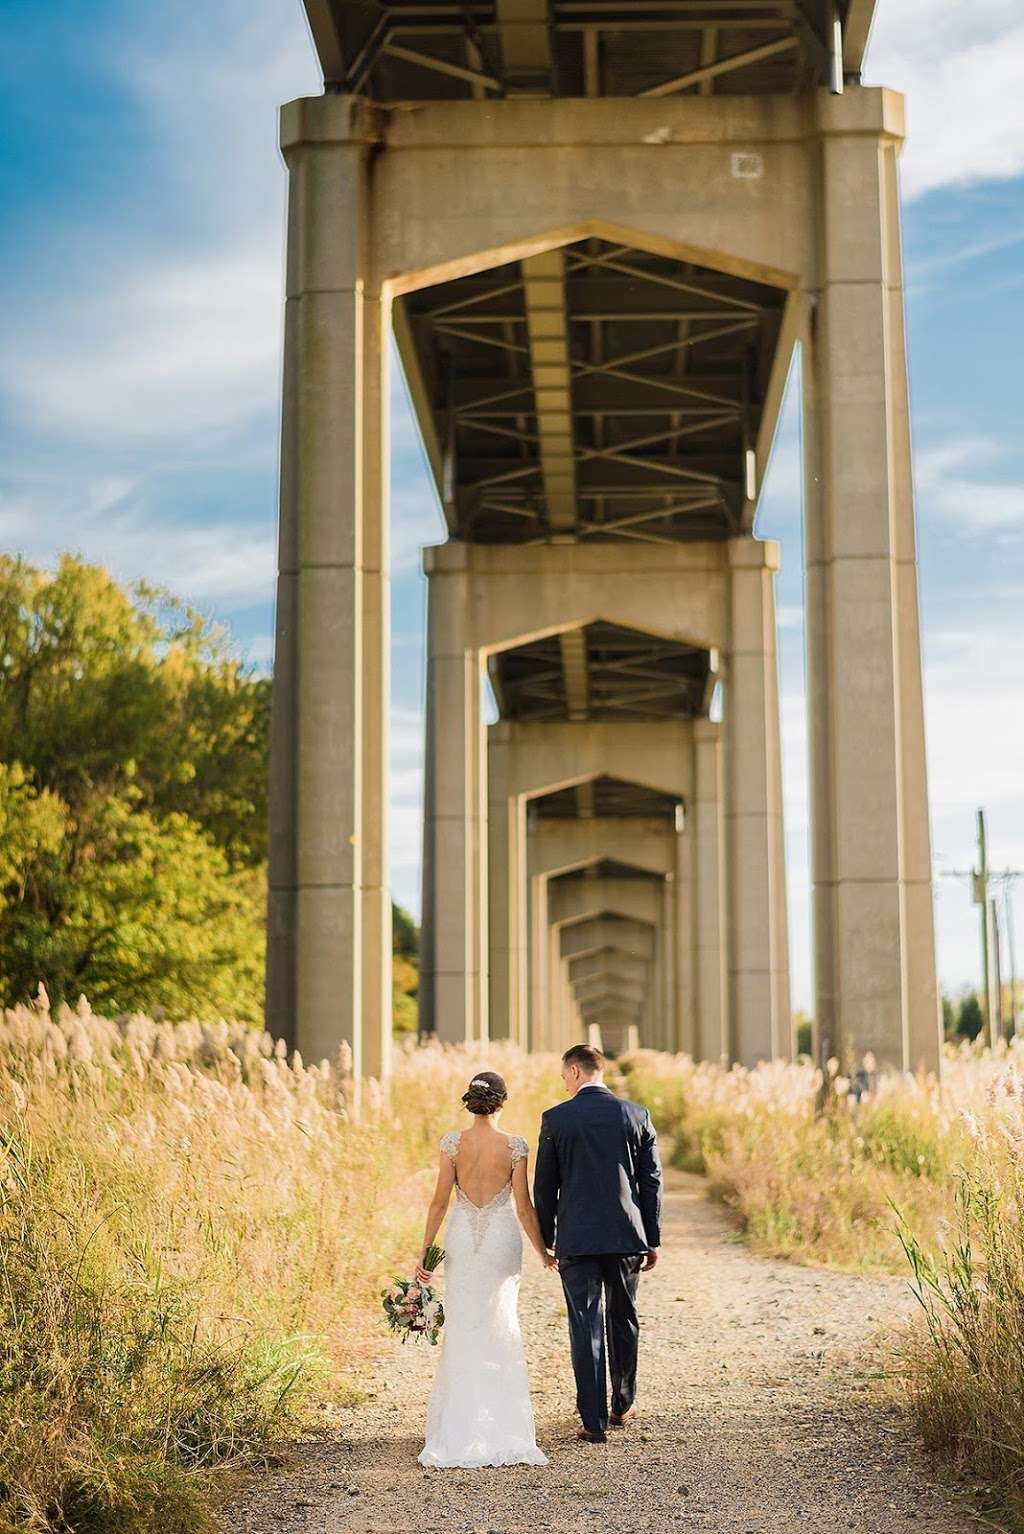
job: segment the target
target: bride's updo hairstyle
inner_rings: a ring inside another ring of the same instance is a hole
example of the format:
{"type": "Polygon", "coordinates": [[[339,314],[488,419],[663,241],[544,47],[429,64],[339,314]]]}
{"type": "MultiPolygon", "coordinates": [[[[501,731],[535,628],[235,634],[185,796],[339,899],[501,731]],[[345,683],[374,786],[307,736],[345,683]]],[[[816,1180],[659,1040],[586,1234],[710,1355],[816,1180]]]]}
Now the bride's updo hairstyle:
{"type": "Polygon", "coordinates": [[[461,1100],[471,1114],[481,1116],[495,1114],[504,1104],[508,1095],[506,1083],[500,1075],[491,1071],[482,1071],[475,1074],[461,1100]]]}

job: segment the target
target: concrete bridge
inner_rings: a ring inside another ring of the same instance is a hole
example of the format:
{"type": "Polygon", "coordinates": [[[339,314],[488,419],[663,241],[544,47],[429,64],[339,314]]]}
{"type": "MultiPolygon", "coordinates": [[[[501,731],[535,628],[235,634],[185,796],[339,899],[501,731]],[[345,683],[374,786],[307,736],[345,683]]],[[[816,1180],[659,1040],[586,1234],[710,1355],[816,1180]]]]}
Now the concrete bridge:
{"type": "Polygon", "coordinates": [[[429,596],[421,1014],[424,1026],[448,1040],[509,1036],[531,1047],[560,1047],[588,1030],[613,1047],[636,1041],[749,1063],[791,1053],[774,591],[780,551],[752,531],[793,348],[802,347],[806,595],[816,1012],[823,1049],[872,1049],[883,1065],[937,1067],[939,1050],[897,184],[904,107],[898,94],[860,84],[873,0],[473,0],[458,3],[305,1],[326,91],[282,108],[281,141],[290,176],[279,577],[275,668],[268,983],[268,1025],[316,1059],[348,1040],[363,1072],[386,1071],[391,999],[387,873],[388,551],[387,426],[389,339],[395,335],[450,536],[423,553],[429,596]],[[484,726],[485,681],[498,704],[498,723],[484,726]]]}

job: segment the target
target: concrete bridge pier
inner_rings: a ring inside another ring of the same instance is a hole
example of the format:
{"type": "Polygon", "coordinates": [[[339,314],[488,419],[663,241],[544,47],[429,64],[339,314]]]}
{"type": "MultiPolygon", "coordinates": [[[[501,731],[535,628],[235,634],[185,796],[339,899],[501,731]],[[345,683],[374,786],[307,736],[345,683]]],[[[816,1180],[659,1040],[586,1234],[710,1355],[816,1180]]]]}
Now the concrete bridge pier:
{"type": "Polygon", "coordinates": [[[455,568],[444,579],[431,582],[428,606],[423,848],[423,888],[419,1000],[421,1029],[449,1042],[488,1038],[487,877],[487,782],[486,735],[482,713],[483,661],[474,639],[470,605],[473,596],[468,570],[455,568]]]}
{"type": "Polygon", "coordinates": [[[938,1071],[940,1049],[926,774],[897,161],[904,128],[902,98],[886,92],[882,131],[869,130],[857,95],[839,99],[824,113],[813,168],[818,214],[814,280],[808,287],[803,335],[806,599],[816,994],[818,1036],[835,1053],[847,1045],[874,1052],[879,1063],[938,1071]]]}
{"type": "MultiPolygon", "coordinates": [[[[461,4],[419,6],[320,0],[306,8],[325,78],[325,94],[283,107],[280,139],[290,178],[270,856],[268,1026],[315,1059],[351,1043],[357,1071],[386,1071],[390,1005],[387,888],[387,352],[394,331],[450,541],[426,556],[434,597],[429,649],[424,1018],[446,1038],[484,1038],[498,996],[504,1030],[541,1042],[549,939],[542,877],[526,870],[524,816],[545,793],[556,820],[624,822],[634,839],[650,791],[643,771],[575,766],[564,752],[535,790],[489,782],[480,699],[484,664],[504,723],[555,730],[631,724],[687,726],[692,784],[680,803],[687,828],[659,875],[690,892],[664,930],[656,1014],[702,1056],[749,1060],[789,1052],[771,550],[754,537],[755,517],[794,348],[803,347],[806,571],[816,1012],[823,1047],[874,1052],[880,1065],[938,1068],[939,1052],[897,182],[904,104],[894,92],[861,84],[873,0],[806,0],[759,16],[757,46],[727,0],[660,14],[655,48],[635,5],[610,0],[580,14],[547,0],[524,22],[515,0],[482,0],[469,37],[461,4]],[[600,816],[588,810],[588,794],[609,797],[600,816]]],[[[611,1015],[586,1021],[611,1033],[637,1021],[611,1015]]]]}
{"type": "Polygon", "coordinates": [[[710,546],[688,545],[653,557],[628,546],[497,548],[451,543],[424,551],[428,585],[428,680],[421,1007],[424,1023],[448,1039],[509,1036],[552,1048],[567,1020],[561,978],[550,948],[549,880],[603,861],[655,871],[660,883],[656,972],[640,1030],[644,1041],[748,1062],[789,1053],[789,1009],[774,596],[777,546],[740,538],[710,546]],[[485,668],[498,701],[500,720],[484,733],[480,721],[485,668]],[[723,723],[706,717],[717,681],[723,684],[723,723]],[[647,699],[638,718],[630,718],[638,673],[647,699]],[[624,689],[621,719],[614,690],[602,701],[602,687],[624,689]]]}
{"type": "Polygon", "coordinates": [[[768,1053],[769,1058],[792,1058],[782,800],[781,755],[774,580],[779,561],[778,544],[736,539],[728,544],[730,576],[729,595],[731,637],[723,716],[726,761],[725,824],[728,877],[726,896],[729,960],[730,1057],[751,1066],[768,1053]],[[770,1019],[770,1039],[764,1039],[765,1019],[770,1019]]]}
{"type": "Polygon", "coordinates": [[[389,1070],[391,1027],[391,919],[387,869],[388,845],[387,750],[389,698],[387,436],[390,299],[371,269],[368,167],[371,141],[358,133],[324,143],[286,130],[282,137],[289,181],[279,537],[271,761],[267,984],[267,1025],[313,1062],[335,1054],[343,1042],[351,1047],[355,1072],[381,1077],[389,1070]]]}
{"type": "Polygon", "coordinates": [[[724,792],[721,732],[719,724],[700,719],[694,726],[694,836],[693,951],[694,993],[693,1054],[696,1059],[729,1059],[730,979],[726,938],[726,832],[723,806],[724,792]]]}

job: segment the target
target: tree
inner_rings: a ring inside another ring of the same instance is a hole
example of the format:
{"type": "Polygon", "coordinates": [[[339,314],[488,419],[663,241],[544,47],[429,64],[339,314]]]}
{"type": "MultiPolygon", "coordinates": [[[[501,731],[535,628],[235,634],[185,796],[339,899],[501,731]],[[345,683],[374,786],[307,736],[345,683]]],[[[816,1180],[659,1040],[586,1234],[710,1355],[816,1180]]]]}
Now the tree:
{"type": "MultiPolygon", "coordinates": [[[[101,568],[66,555],[52,574],[17,558],[0,557],[0,1003],[30,1000],[42,980],[54,1003],[86,994],[97,1007],[262,1020],[270,684],[232,657],[227,634],[175,599],[145,584],[123,589],[101,568]]],[[[416,1029],[418,933],[409,914],[393,906],[395,1026],[416,1029]]]]}
{"type": "Polygon", "coordinates": [[[392,902],[392,953],[407,959],[415,959],[418,955],[419,932],[411,915],[395,902],[392,902]]]}
{"type": "Polygon", "coordinates": [[[43,980],[53,1000],[75,1000],[80,991],[111,1010],[164,1008],[170,1015],[223,1013],[255,1020],[261,1015],[269,682],[251,675],[230,655],[226,636],[171,598],[143,586],[126,593],[103,570],[66,556],[53,576],[12,558],[0,559],[0,998],[7,1004],[30,998],[43,980]]]}
{"type": "Polygon", "coordinates": [[[93,808],[88,840],[80,840],[65,807],[51,795],[25,795],[17,785],[17,769],[0,768],[0,824],[12,830],[18,844],[17,862],[8,858],[0,894],[0,1000],[7,1005],[29,998],[43,979],[52,1002],[73,1002],[84,992],[99,1009],[165,1011],[171,1016],[220,1014],[256,1019],[261,1012],[263,880],[258,871],[231,872],[226,857],[188,817],[172,815],[159,819],[112,795],[93,808]]]}
{"type": "Polygon", "coordinates": [[[957,1033],[966,1038],[972,1040],[978,1037],[982,1033],[984,1026],[984,1018],[977,994],[973,991],[969,991],[963,997],[960,1004],[957,1022],[957,1033]]]}
{"type": "Polygon", "coordinates": [[[792,1025],[794,1036],[795,1052],[797,1056],[804,1055],[809,1057],[813,1056],[813,1022],[803,1010],[793,1011],[792,1020],[792,1025]]]}
{"type": "Polygon", "coordinates": [[[0,556],[0,751],[6,760],[18,759],[37,787],[56,792],[76,816],[84,814],[97,797],[133,790],[138,806],[155,814],[183,813],[206,831],[235,866],[258,866],[266,852],[269,679],[255,677],[231,654],[226,633],[174,599],[142,584],[126,592],[102,569],[65,555],[52,575],[16,558],[0,556]]]}
{"type": "Polygon", "coordinates": [[[944,1038],[948,1040],[956,1034],[957,1028],[957,1016],[955,1007],[951,999],[947,994],[943,993],[941,997],[941,1009],[943,1033],[944,1038]]]}

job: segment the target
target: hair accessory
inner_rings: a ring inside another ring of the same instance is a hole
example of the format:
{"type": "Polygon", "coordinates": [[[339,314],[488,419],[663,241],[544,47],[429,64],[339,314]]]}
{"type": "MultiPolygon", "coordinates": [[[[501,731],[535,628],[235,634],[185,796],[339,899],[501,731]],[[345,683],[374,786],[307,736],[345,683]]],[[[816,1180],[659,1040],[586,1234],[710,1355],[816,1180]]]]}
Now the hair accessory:
{"type": "Polygon", "coordinates": [[[481,1087],[494,1090],[493,1085],[482,1078],[474,1078],[470,1083],[470,1087],[481,1087]]]}

